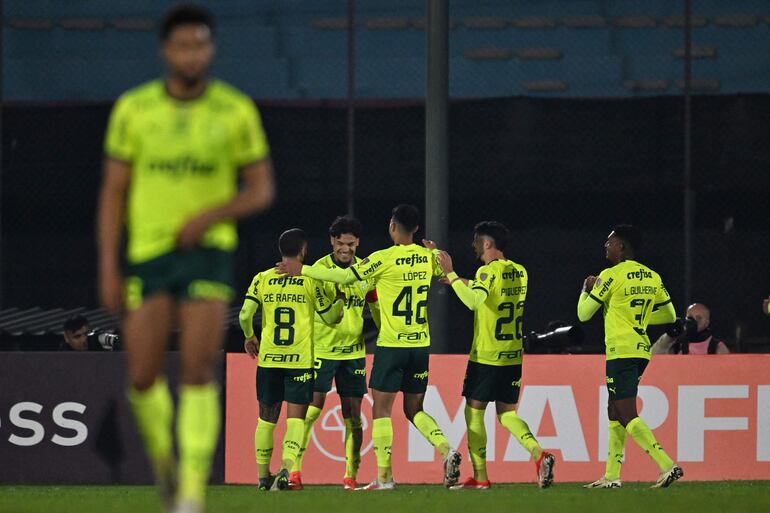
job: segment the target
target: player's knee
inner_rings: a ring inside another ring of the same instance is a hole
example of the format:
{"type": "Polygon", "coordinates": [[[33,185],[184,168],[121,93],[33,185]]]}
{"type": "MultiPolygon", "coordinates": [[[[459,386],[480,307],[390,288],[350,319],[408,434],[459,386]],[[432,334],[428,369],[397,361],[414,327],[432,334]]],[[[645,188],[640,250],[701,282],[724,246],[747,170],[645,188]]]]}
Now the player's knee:
{"type": "Polygon", "coordinates": [[[405,415],[408,420],[412,422],[415,416],[422,410],[422,406],[414,404],[409,404],[405,401],[403,409],[405,415]]]}
{"type": "Polygon", "coordinates": [[[130,381],[132,388],[140,392],[146,391],[148,389],[154,384],[155,378],[148,375],[144,376],[131,377],[130,381]]]}
{"type": "Polygon", "coordinates": [[[134,367],[129,369],[129,382],[132,388],[140,392],[149,389],[155,382],[158,375],[149,368],[134,367]]]}
{"type": "Polygon", "coordinates": [[[360,419],[361,413],[361,400],[357,398],[342,398],[341,404],[341,408],[342,414],[344,418],[360,419]]]}
{"type": "Polygon", "coordinates": [[[267,422],[273,423],[277,423],[279,418],[280,414],[281,403],[273,404],[267,405],[269,404],[259,403],[259,418],[267,422]]]}

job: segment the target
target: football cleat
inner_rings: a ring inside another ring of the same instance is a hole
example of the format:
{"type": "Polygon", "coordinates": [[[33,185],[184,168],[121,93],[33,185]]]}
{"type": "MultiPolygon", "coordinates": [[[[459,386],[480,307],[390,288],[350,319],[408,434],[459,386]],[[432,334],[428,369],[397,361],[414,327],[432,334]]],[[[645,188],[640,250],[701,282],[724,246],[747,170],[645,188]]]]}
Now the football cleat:
{"type": "Polygon", "coordinates": [[[259,477],[258,490],[263,491],[269,491],[273,485],[275,480],[276,475],[270,474],[268,477],[260,478],[259,477]]]}
{"type": "Polygon", "coordinates": [[[186,501],[180,501],[172,511],[175,513],[204,513],[204,508],[202,502],[184,500],[186,501]]]}
{"type": "Polygon", "coordinates": [[[622,484],[620,479],[612,480],[607,479],[605,476],[593,482],[582,486],[587,489],[610,488],[621,488],[622,484]]]}
{"type": "Polygon", "coordinates": [[[355,479],[351,477],[345,477],[343,480],[343,489],[346,490],[356,490],[358,487],[357,483],[355,479]]]}
{"type": "Polygon", "coordinates": [[[538,476],[538,486],[541,488],[548,488],[553,482],[553,468],[555,464],[555,458],[553,454],[543,451],[536,463],[536,468],[538,476]]]}
{"type": "Polygon", "coordinates": [[[303,486],[301,478],[301,472],[292,472],[289,474],[288,489],[296,491],[303,490],[303,486]]]}
{"type": "Polygon", "coordinates": [[[395,490],[396,486],[395,480],[391,480],[387,482],[382,482],[377,479],[369,484],[363,487],[355,489],[358,491],[390,491],[395,490]]]}
{"type": "Polygon", "coordinates": [[[478,481],[472,477],[467,479],[464,483],[454,485],[449,488],[451,490],[479,490],[490,489],[492,485],[489,480],[482,482],[478,481]]]}
{"type": "Polygon", "coordinates": [[[176,470],[177,471],[176,461],[172,458],[158,467],[156,474],[156,484],[163,503],[165,511],[174,511],[176,496],[178,486],[176,470]]]}
{"type": "Polygon", "coordinates": [[[462,460],[462,456],[458,451],[451,449],[446,458],[443,464],[444,474],[443,482],[444,486],[449,487],[456,485],[458,483],[460,476],[460,467],[462,460]]]}
{"type": "Polygon", "coordinates": [[[682,468],[675,464],[668,470],[660,474],[656,483],[650,488],[666,488],[679,479],[683,476],[683,472],[682,468]]]}
{"type": "Polygon", "coordinates": [[[281,469],[275,477],[274,481],[269,491],[283,491],[289,489],[289,473],[287,469],[281,469]]]}

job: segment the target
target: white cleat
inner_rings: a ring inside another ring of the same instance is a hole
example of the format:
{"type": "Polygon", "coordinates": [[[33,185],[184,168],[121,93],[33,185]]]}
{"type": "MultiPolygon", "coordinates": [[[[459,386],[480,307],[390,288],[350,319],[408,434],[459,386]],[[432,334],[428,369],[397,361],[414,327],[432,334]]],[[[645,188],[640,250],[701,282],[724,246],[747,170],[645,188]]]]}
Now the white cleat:
{"type": "Polygon", "coordinates": [[[548,488],[553,482],[554,477],[553,473],[553,469],[555,465],[555,456],[548,452],[543,452],[536,464],[538,477],[538,486],[541,488],[548,488]]]}
{"type": "Polygon", "coordinates": [[[204,513],[204,508],[201,502],[186,500],[182,500],[177,503],[176,507],[172,511],[175,513],[204,513]]]}
{"type": "Polygon", "coordinates": [[[443,482],[444,486],[448,488],[454,486],[458,483],[460,476],[460,468],[462,460],[462,456],[458,451],[451,449],[446,458],[443,464],[444,466],[444,475],[443,482]]]}
{"type": "Polygon", "coordinates": [[[603,477],[589,484],[583,485],[583,487],[588,489],[611,488],[621,488],[622,486],[620,479],[614,480],[610,480],[603,477]]]}
{"type": "Polygon", "coordinates": [[[376,479],[366,486],[354,489],[357,491],[390,491],[395,490],[396,486],[395,480],[391,480],[387,482],[382,482],[376,479]]]}
{"type": "Polygon", "coordinates": [[[668,470],[660,474],[656,483],[650,488],[666,488],[679,479],[683,476],[683,472],[682,468],[675,464],[668,470]]]}

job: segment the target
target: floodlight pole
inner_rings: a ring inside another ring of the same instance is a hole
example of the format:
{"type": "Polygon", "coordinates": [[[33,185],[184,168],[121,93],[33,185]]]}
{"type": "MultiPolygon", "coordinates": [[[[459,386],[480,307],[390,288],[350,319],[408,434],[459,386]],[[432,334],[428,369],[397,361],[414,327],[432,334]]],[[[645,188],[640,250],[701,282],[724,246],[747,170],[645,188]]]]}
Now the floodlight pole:
{"type": "Polygon", "coordinates": [[[355,107],[354,103],[355,91],[355,0],[347,0],[347,93],[346,97],[347,133],[347,185],[346,189],[347,211],[347,215],[354,215],[355,173],[355,107]]]}
{"type": "Polygon", "coordinates": [[[692,188],[692,159],[691,155],[692,123],[691,89],[692,73],[692,0],[685,0],[684,25],[684,89],[683,132],[683,141],[684,153],[683,157],[684,225],[684,297],[685,305],[692,304],[693,242],[695,199],[695,193],[692,188]]]}
{"type": "MultiPolygon", "coordinates": [[[[449,242],[448,225],[449,220],[448,153],[448,0],[426,0],[427,20],[426,26],[427,46],[426,136],[426,182],[425,203],[426,219],[425,234],[442,248],[447,248],[449,242]]],[[[431,337],[433,345],[440,352],[445,351],[448,345],[449,323],[448,306],[448,287],[434,287],[430,303],[430,315],[431,337]]]]}

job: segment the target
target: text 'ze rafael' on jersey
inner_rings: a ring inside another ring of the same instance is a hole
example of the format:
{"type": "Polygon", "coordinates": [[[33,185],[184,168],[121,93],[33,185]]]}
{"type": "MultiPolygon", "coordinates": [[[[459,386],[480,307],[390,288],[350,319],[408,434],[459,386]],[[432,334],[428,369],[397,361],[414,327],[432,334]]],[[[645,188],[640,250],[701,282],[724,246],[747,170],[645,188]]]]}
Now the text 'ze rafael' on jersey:
{"type": "Polygon", "coordinates": [[[474,313],[474,336],[469,360],[488,365],[502,366],[522,363],[523,318],[528,282],[528,276],[524,267],[509,260],[496,260],[479,268],[473,281],[468,284],[471,289],[487,292],[487,299],[474,313]]]}
{"type": "Polygon", "coordinates": [[[606,355],[608,360],[619,358],[650,358],[650,342],[646,331],[653,311],[671,302],[669,295],[657,273],[644,265],[632,260],[626,260],[602,271],[596,281],[588,297],[603,305],[605,332],[606,355]]]}
{"type": "Polygon", "coordinates": [[[318,312],[324,314],[332,310],[333,300],[326,296],[320,283],[310,277],[278,275],[273,268],[255,275],[246,296],[262,307],[259,365],[265,367],[296,368],[312,368],[314,360],[313,343],[314,313],[318,312]]]}
{"type": "Polygon", "coordinates": [[[377,342],[378,346],[401,347],[417,347],[430,345],[428,322],[427,303],[428,292],[433,278],[442,275],[433,251],[415,244],[397,245],[375,252],[350,268],[358,280],[370,280],[376,288],[380,308],[381,326],[377,342]]]}

